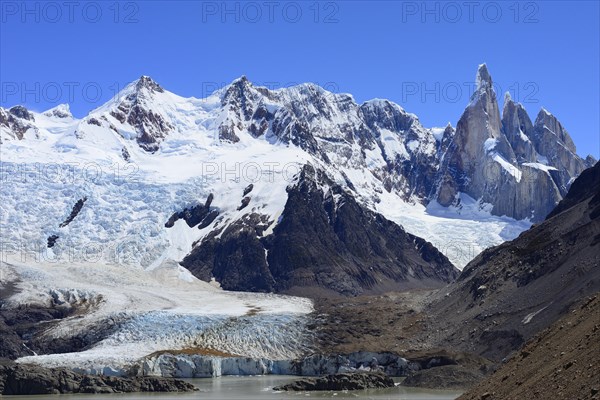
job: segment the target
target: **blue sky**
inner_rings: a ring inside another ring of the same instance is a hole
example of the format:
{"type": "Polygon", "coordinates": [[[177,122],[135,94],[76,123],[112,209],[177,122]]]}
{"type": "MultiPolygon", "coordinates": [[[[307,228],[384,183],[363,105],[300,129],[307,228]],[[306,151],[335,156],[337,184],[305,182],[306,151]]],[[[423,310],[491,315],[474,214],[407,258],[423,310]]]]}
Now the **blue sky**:
{"type": "Polygon", "coordinates": [[[260,1],[255,2],[169,1],[77,2],[73,3],[4,1],[0,3],[0,96],[1,106],[21,104],[38,111],[69,101],[74,115],[81,116],[109,99],[119,88],[142,75],[150,75],[167,89],[181,95],[200,97],[242,75],[259,85],[277,87],[312,81],[332,91],[351,93],[360,102],[376,97],[391,99],[417,115],[426,126],[438,126],[456,122],[467,103],[478,63],[486,62],[494,80],[501,100],[505,91],[510,91],[513,98],[523,103],[533,120],[542,106],[557,116],[571,134],[581,155],[592,154],[598,158],[600,150],[600,53],[599,2],[523,1],[428,2],[414,1],[383,2],[341,1],[260,1]]]}

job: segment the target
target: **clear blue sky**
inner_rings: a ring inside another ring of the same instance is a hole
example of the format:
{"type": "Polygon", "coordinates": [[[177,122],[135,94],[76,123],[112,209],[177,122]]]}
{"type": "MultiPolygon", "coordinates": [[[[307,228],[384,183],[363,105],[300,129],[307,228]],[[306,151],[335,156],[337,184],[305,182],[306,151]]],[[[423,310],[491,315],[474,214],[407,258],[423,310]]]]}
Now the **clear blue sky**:
{"type": "Polygon", "coordinates": [[[0,1],[1,106],[21,104],[38,111],[69,101],[75,115],[80,116],[109,99],[115,90],[142,75],[150,75],[167,89],[181,95],[200,97],[244,74],[257,85],[284,86],[302,82],[315,82],[333,91],[351,93],[360,102],[376,97],[391,99],[417,115],[426,126],[438,126],[457,121],[468,100],[477,65],[485,61],[501,94],[509,89],[514,98],[524,103],[533,120],[542,106],[557,115],[572,135],[581,155],[590,153],[598,158],[600,145],[599,2],[551,1],[508,2],[478,1],[469,6],[463,1],[454,2],[270,1],[254,2],[147,1],[113,2],[79,2],[71,7],[60,2],[0,1]]]}

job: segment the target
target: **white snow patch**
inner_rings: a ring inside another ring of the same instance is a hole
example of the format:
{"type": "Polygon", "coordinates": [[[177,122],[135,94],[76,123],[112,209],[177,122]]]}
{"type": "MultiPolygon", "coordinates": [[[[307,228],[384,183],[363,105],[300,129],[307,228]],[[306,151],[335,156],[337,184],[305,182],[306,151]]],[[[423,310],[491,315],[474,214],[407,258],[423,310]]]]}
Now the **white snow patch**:
{"type": "Polygon", "coordinates": [[[522,323],[525,325],[531,322],[532,319],[538,314],[547,308],[549,305],[546,306],[536,311],[529,314],[523,318],[522,323]]]}
{"type": "Polygon", "coordinates": [[[496,138],[489,138],[484,142],[483,147],[487,154],[488,153],[494,149],[495,149],[496,145],[497,145],[498,141],[496,138]]]}
{"type": "Polygon", "coordinates": [[[492,156],[492,159],[502,166],[503,169],[507,172],[514,177],[517,182],[520,182],[522,176],[522,172],[517,166],[513,165],[509,162],[503,157],[499,154],[494,152],[492,156]]]}
{"type": "Polygon", "coordinates": [[[546,172],[549,173],[549,171],[554,170],[558,170],[554,167],[552,167],[542,163],[523,163],[522,165],[541,170],[546,172]]]}
{"type": "Polygon", "coordinates": [[[437,142],[441,142],[445,131],[446,127],[434,127],[430,129],[433,136],[437,142]]]}

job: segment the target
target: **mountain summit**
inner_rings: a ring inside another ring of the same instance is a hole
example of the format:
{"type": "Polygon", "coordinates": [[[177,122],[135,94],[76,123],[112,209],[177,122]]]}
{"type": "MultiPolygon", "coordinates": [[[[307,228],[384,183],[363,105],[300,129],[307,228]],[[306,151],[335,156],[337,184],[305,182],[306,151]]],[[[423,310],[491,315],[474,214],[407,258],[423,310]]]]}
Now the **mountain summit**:
{"type": "Polygon", "coordinates": [[[485,64],[481,64],[477,73],[477,88],[469,105],[459,120],[456,131],[441,164],[436,199],[444,206],[458,204],[461,192],[493,206],[492,212],[497,215],[506,215],[519,219],[528,218],[533,221],[539,221],[548,214],[566,193],[572,180],[584,169],[591,166],[590,160],[584,160],[577,155],[572,139],[557,119],[542,108],[534,125],[521,104],[515,103],[507,96],[501,118],[491,78],[485,64]]]}
{"type": "MultiPolygon", "coordinates": [[[[21,212],[0,220],[6,237],[19,241],[19,231],[27,230],[27,246],[37,248],[51,242],[53,251],[94,241],[107,244],[127,236],[141,242],[127,254],[138,257],[141,267],[153,267],[167,260],[182,262],[204,280],[220,279],[226,287],[270,291],[293,291],[304,285],[350,295],[385,289],[385,278],[399,286],[413,287],[426,281],[433,287],[452,279],[455,273],[448,261],[460,268],[485,248],[514,238],[534,222],[541,221],[565,195],[575,177],[595,160],[580,158],[567,131],[555,116],[542,109],[533,123],[523,106],[509,99],[500,111],[489,68],[483,63],[476,73],[478,89],[455,126],[427,129],[416,116],[389,100],[377,99],[358,104],[351,95],[332,93],[312,83],[274,90],[255,85],[243,76],[204,99],[185,98],[170,92],[149,77],[139,77],[108,102],[81,119],[72,118],[64,106],[39,114],[19,106],[0,110],[0,134],[3,163],[17,169],[35,163],[84,166],[93,163],[103,169],[96,182],[81,178],[82,183],[57,192],[55,182],[40,181],[35,192],[52,200],[26,209],[19,207],[22,190],[35,190],[16,180],[2,186],[3,201],[21,212]],[[79,199],[88,198],[81,212],[68,227],[60,226],[79,199]],[[295,199],[302,198],[302,188],[311,188],[306,198],[314,201],[300,209],[295,199]],[[318,238],[324,241],[313,252],[301,252],[298,246],[316,243],[318,238]],[[380,228],[387,232],[401,250],[388,246],[391,242],[380,236],[380,228]],[[362,254],[358,242],[370,249],[368,254],[362,254]],[[250,272],[259,274],[246,281],[242,278],[250,272]],[[293,223],[304,219],[312,216],[312,223],[293,223]],[[334,286],[334,275],[344,278],[334,286]],[[285,261],[293,253],[297,258],[285,261]]],[[[87,177],[90,171],[78,171],[76,177],[87,177]]]]}

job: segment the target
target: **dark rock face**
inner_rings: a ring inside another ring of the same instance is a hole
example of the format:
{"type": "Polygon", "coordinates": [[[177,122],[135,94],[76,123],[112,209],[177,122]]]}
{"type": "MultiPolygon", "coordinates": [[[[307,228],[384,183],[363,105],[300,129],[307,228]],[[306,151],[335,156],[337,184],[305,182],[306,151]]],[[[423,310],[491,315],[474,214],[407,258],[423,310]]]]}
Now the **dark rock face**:
{"type": "Polygon", "coordinates": [[[461,396],[459,400],[502,399],[555,399],[559,400],[584,399],[597,400],[600,396],[600,369],[596,363],[600,356],[600,331],[599,327],[600,305],[600,296],[596,295],[582,299],[565,312],[564,316],[531,339],[504,363],[488,378],[479,382],[477,386],[461,396]]]}
{"type": "Polygon", "coordinates": [[[376,389],[394,387],[394,381],[388,376],[382,373],[343,373],[341,374],[329,375],[322,377],[301,379],[288,384],[273,388],[276,391],[332,391],[376,389]]]}
{"type": "Polygon", "coordinates": [[[598,208],[600,204],[600,162],[597,162],[596,165],[583,171],[578,178],[574,181],[565,197],[552,212],[547,215],[546,219],[549,219],[555,216],[585,200],[591,197],[592,198],[589,204],[591,208],[590,218],[595,219],[599,216],[600,212],[598,208]]]}
{"type": "MultiPolygon", "coordinates": [[[[67,218],[63,222],[59,224],[59,228],[65,227],[71,223],[77,216],[80,212],[84,204],[87,200],[87,196],[83,198],[78,200],[73,207],[71,212],[67,218]]],[[[55,234],[48,237],[47,242],[47,248],[53,248],[59,238],[59,236],[55,234]]]]}
{"type": "Polygon", "coordinates": [[[70,224],[79,213],[81,210],[84,204],[87,200],[87,196],[83,198],[78,200],[73,207],[73,208],[70,214],[65,221],[64,221],[58,226],[60,227],[64,227],[70,224]]]}
{"type": "Polygon", "coordinates": [[[189,227],[194,227],[198,225],[200,230],[212,223],[219,213],[217,209],[211,209],[211,206],[214,196],[211,192],[208,197],[204,205],[199,205],[191,208],[187,208],[180,212],[174,213],[165,224],[165,227],[169,228],[173,227],[175,222],[180,219],[184,219],[189,227]]]}
{"type": "Polygon", "coordinates": [[[344,295],[356,295],[363,292],[414,287],[436,287],[452,280],[458,273],[447,258],[426,241],[407,233],[399,226],[379,215],[360,206],[353,197],[322,173],[307,165],[300,174],[298,183],[288,188],[288,199],[280,219],[272,234],[263,238],[264,231],[272,222],[257,214],[250,214],[226,228],[212,233],[193,249],[192,253],[182,261],[182,265],[199,278],[208,281],[213,277],[218,280],[223,288],[231,290],[242,290],[309,293],[312,288],[344,295]],[[323,193],[320,186],[329,186],[330,191],[323,193]]]}
{"type": "Polygon", "coordinates": [[[547,327],[563,315],[570,305],[579,298],[600,291],[600,180],[600,163],[586,171],[574,182],[565,198],[546,220],[520,235],[517,239],[484,251],[465,267],[456,282],[450,285],[428,309],[432,329],[443,326],[443,333],[438,345],[455,346],[462,350],[477,353],[496,361],[500,360],[541,330],[547,327]]]}
{"type": "Polygon", "coordinates": [[[265,260],[265,248],[261,241],[264,231],[270,224],[266,217],[253,213],[251,213],[225,228],[216,229],[203,239],[180,264],[201,280],[209,281],[214,277],[224,289],[263,292],[275,292],[275,281],[265,260]]]}
{"type": "Polygon", "coordinates": [[[149,77],[143,76],[137,81],[135,90],[124,98],[119,105],[116,110],[111,112],[111,116],[123,123],[127,123],[133,127],[138,135],[136,139],[140,147],[149,152],[154,152],[158,150],[160,143],[174,127],[159,113],[153,111],[150,104],[152,98],[155,93],[163,93],[164,89],[149,77]]]}
{"type": "Polygon", "coordinates": [[[249,184],[244,190],[243,192],[243,196],[245,196],[249,194],[253,190],[254,186],[253,184],[249,184]]]}
{"type": "Polygon", "coordinates": [[[111,318],[101,321],[90,330],[61,338],[55,338],[44,335],[47,330],[62,319],[71,316],[77,312],[82,313],[96,304],[96,299],[73,305],[64,303],[57,299],[53,300],[51,304],[45,305],[22,305],[15,307],[5,301],[9,297],[16,291],[15,283],[8,282],[0,288],[0,358],[15,359],[20,357],[29,356],[34,352],[38,354],[46,354],[76,352],[102,340],[115,331],[118,324],[111,318]]]}
{"type": "Polygon", "coordinates": [[[88,119],[87,122],[89,125],[102,126],[102,123],[97,119],[93,117],[92,117],[88,119]]]}
{"type": "Polygon", "coordinates": [[[121,154],[123,159],[128,162],[130,161],[130,154],[126,147],[123,147],[122,150],[121,154]]]}
{"type": "Polygon", "coordinates": [[[33,114],[26,109],[25,107],[21,106],[15,106],[11,108],[10,107],[9,112],[11,114],[18,118],[30,121],[34,122],[33,121],[35,120],[33,114]]]}
{"type": "Polygon", "coordinates": [[[47,247],[50,248],[54,247],[54,246],[59,238],[59,236],[57,235],[52,235],[48,237],[47,242],[47,247]]]}
{"type": "Polygon", "coordinates": [[[73,118],[72,114],[71,114],[69,105],[67,104],[62,104],[44,113],[45,116],[59,118],[63,119],[68,118],[73,118]]]}
{"type": "Polygon", "coordinates": [[[240,206],[237,209],[238,211],[243,209],[249,205],[251,198],[247,196],[243,198],[242,199],[240,206]]]}
{"type": "Polygon", "coordinates": [[[15,106],[8,110],[0,108],[0,126],[4,127],[8,130],[10,138],[15,139],[22,140],[24,135],[29,129],[33,129],[37,134],[38,129],[34,124],[35,119],[32,113],[22,106],[15,106]]]}
{"type": "Polygon", "coordinates": [[[198,390],[192,385],[180,380],[151,377],[143,377],[127,378],[81,375],[64,368],[54,369],[48,369],[35,366],[14,364],[0,365],[0,395],[30,395],[53,394],[90,393],[107,393],[152,392],[188,392],[198,390]]]}
{"type": "Polygon", "coordinates": [[[329,180],[325,174],[317,173],[310,167],[305,167],[296,186],[288,190],[288,200],[281,219],[268,243],[268,260],[270,269],[279,280],[279,290],[286,290],[298,286],[319,286],[329,288],[344,295],[354,295],[377,288],[382,283],[390,281],[410,286],[416,279],[427,285],[437,286],[434,282],[450,282],[455,276],[455,270],[451,263],[428,242],[405,232],[401,227],[381,216],[362,207],[343,189],[329,180]],[[331,189],[327,194],[318,189],[318,185],[328,185],[331,189]],[[315,175],[318,181],[312,180],[315,175]]]}
{"type": "Polygon", "coordinates": [[[4,303],[4,299],[10,296],[15,290],[14,284],[3,285],[0,295],[0,359],[4,358],[13,359],[24,356],[32,355],[32,350],[38,352],[40,349],[36,342],[37,331],[42,328],[40,322],[58,320],[70,315],[71,310],[64,308],[29,306],[23,306],[16,308],[10,308],[4,303]]]}

